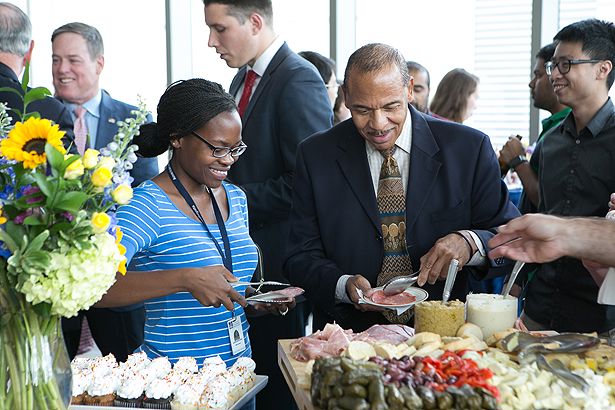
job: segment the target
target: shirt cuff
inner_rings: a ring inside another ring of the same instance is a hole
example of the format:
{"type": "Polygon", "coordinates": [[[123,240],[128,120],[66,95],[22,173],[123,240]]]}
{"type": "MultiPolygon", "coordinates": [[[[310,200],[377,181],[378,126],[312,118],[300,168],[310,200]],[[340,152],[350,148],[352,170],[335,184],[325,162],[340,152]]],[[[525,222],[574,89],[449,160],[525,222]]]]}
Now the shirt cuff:
{"type": "Polygon", "coordinates": [[[336,287],[335,294],[335,303],[347,303],[352,304],[352,302],[348,296],[346,289],[346,284],[349,279],[353,275],[342,275],[338,280],[336,287]]]}
{"type": "Polygon", "coordinates": [[[463,230],[470,235],[477,247],[477,250],[466,265],[469,266],[479,266],[485,264],[487,260],[486,257],[486,253],[483,245],[480,239],[477,234],[470,230],[463,230]]]}

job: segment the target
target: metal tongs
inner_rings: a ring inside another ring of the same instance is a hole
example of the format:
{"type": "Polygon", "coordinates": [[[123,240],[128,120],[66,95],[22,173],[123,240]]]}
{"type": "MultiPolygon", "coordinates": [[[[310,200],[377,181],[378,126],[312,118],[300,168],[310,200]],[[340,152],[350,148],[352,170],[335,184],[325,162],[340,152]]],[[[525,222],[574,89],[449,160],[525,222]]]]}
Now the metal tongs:
{"type": "Polygon", "coordinates": [[[418,279],[420,272],[420,270],[410,275],[397,276],[391,279],[385,283],[383,287],[383,291],[386,296],[390,296],[402,293],[409,287],[411,287],[418,279]]]}
{"type": "Polygon", "coordinates": [[[256,291],[259,292],[263,285],[281,286],[286,287],[292,286],[289,284],[276,281],[268,281],[260,280],[262,281],[252,282],[239,281],[237,282],[228,282],[233,286],[256,286],[256,291]]]}
{"type": "Polygon", "coordinates": [[[458,265],[459,265],[459,261],[456,259],[452,259],[449,265],[442,298],[442,302],[445,303],[449,300],[453,285],[456,278],[458,265]]]}
{"type": "Polygon", "coordinates": [[[587,381],[582,377],[571,372],[559,359],[554,359],[548,362],[542,354],[538,354],[536,358],[537,365],[539,369],[549,372],[557,377],[571,387],[576,388],[584,392],[588,391],[590,387],[587,381]]]}
{"type": "Polygon", "coordinates": [[[508,281],[503,288],[501,294],[504,298],[508,297],[512,287],[513,286],[518,275],[521,270],[524,266],[525,262],[520,261],[516,261],[508,281]]]}

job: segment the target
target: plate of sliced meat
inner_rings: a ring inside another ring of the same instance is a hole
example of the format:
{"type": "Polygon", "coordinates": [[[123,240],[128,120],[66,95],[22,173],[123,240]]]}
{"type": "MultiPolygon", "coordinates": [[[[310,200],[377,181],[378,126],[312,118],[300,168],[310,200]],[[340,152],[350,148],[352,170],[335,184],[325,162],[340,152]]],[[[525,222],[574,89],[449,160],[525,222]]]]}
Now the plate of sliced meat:
{"type": "Polygon", "coordinates": [[[406,308],[423,301],[427,299],[428,295],[428,292],[421,288],[415,287],[408,287],[405,291],[398,294],[389,296],[385,295],[382,287],[372,288],[372,290],[363,294],[362,302],[380,307],[396,309],[399,308],[406,308]]]}
{"type": "Polygon", "coordinates": [[[254,295],[245,299],[249,303],[292,303],[295,298],[296,297],[304,293],[304,289],[297,287],[288,287],[283,289],[272,291],[264,293],[258,293],[254,295]]]}

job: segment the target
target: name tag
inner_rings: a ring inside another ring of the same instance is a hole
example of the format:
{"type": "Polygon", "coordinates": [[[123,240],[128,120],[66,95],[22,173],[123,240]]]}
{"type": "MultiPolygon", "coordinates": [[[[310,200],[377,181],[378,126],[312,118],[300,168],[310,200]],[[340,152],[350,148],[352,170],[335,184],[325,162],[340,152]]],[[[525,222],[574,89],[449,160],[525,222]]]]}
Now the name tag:
{"type": "Polygon", "coordinates": [[[240,317],[234,317],[227,322],[227,324],[229,335],[232,353],[234,356],[242,352],[246,349],[244,334],[240,317]]]}

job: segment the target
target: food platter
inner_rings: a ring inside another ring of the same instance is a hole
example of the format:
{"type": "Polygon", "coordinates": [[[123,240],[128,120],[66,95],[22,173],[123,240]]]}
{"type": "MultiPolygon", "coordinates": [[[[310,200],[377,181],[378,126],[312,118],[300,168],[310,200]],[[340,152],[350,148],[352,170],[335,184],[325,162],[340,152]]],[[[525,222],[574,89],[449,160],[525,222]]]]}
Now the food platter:
{"type": "MultiPolygon", "coordinates": [[[[421,288],[417,287],[409,287],[403,292],[415,298],[412,302],[399,304],[391,303],[384,304],[375,302],[369,297],[364,294],[361,295],[360,303],[363,303],[383,308],[392,309],[406,309],[414,305],[427,299],[429,295],[428,296],[428,292],[421,288]]],[[[382,291],[382,287],[372,288],[374,294],[378,292],[382,291]]]]}

